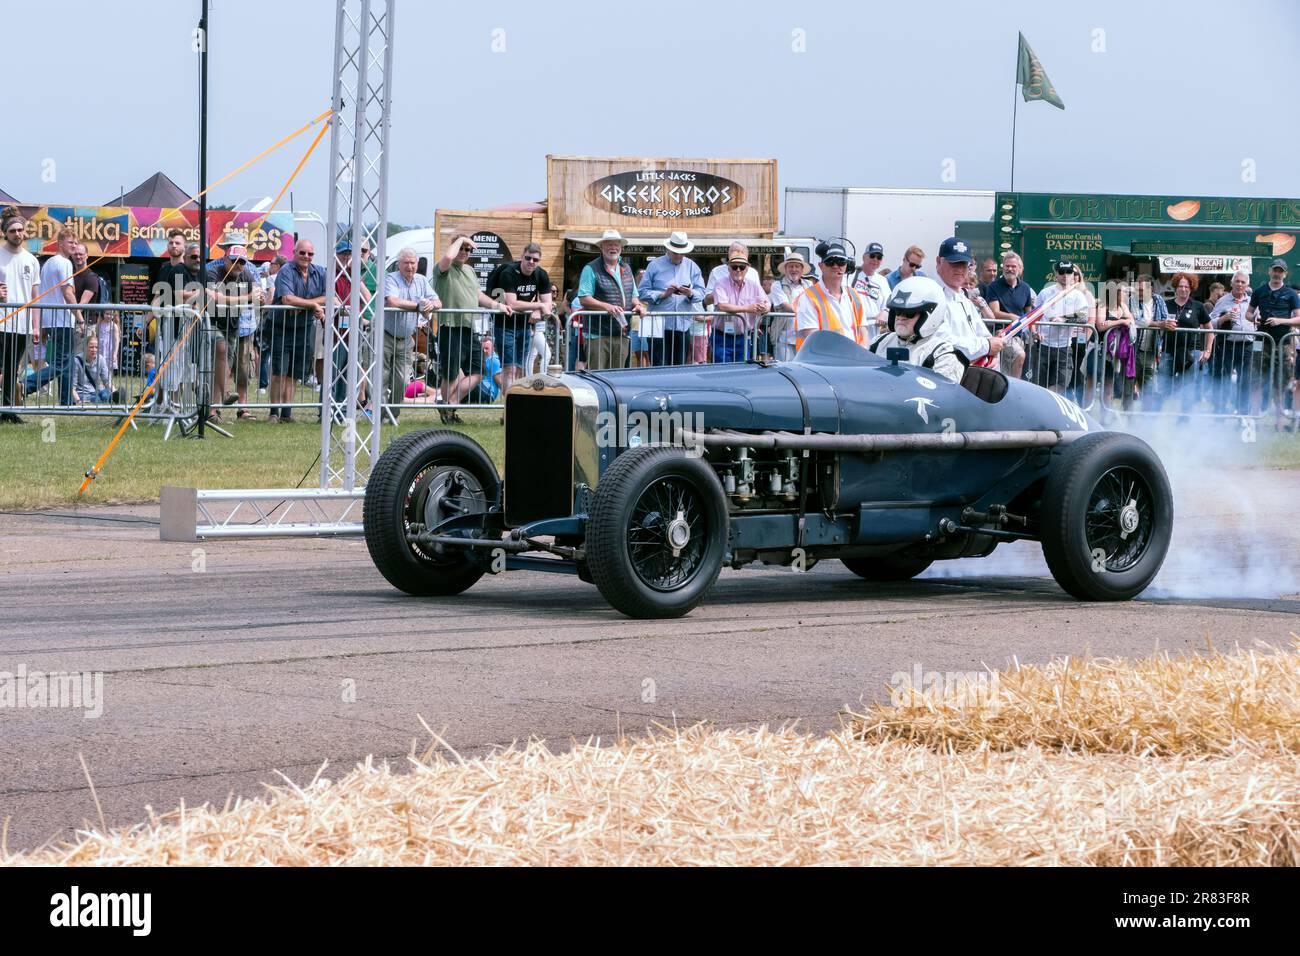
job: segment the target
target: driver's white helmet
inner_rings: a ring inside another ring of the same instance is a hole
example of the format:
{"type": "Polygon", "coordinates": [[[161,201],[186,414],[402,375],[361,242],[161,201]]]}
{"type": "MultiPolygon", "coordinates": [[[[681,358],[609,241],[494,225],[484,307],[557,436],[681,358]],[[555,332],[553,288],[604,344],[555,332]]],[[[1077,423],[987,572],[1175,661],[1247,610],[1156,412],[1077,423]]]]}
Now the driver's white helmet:
{"type": "Polygon", "coordinates": [[[927,277],[913,276],[902,280],[894,288],[886,303],[888,313],[888,329],[892,332],[895,328],[894,316],[896,311],[918,312],[922,315],[915,328],[915,335],[926,338],[938,332],[947,317],[947,301],[943,291],[936,281],[927,277]]]}

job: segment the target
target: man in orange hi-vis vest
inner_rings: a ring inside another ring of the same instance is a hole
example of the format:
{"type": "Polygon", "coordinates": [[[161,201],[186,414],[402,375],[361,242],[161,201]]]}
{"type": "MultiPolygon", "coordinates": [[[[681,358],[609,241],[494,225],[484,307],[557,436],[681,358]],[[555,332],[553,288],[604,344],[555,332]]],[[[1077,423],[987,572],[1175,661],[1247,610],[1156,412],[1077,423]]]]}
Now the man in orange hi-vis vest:
{"type": "Polygon", "coordinates": [[[821,259],[822,279],[810,285],[799,299],[796,322],[796,345],[801,348],[808,335],[817,330],[836,331],[864,347],[870,340],[866,305],[861,294],[852,289],[844,281],[849,260],[844,247],[836,242],[827,246],[821,259]]]}

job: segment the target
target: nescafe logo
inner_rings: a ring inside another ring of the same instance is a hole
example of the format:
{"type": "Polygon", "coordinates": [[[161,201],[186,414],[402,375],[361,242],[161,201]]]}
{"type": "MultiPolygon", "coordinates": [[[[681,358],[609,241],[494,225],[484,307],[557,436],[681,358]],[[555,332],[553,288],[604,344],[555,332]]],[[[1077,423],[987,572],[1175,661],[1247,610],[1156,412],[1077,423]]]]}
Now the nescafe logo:
{"type": "Polygon", "coordinates": [[[736,209],[744,203],[745,190],[734,181],[707,173],[689,170],[641,170],[614,174],[595,181],[587,187],[586,198],[591,205],[618,215],[663,220],[684,219],[712,216],[736,209]]]}

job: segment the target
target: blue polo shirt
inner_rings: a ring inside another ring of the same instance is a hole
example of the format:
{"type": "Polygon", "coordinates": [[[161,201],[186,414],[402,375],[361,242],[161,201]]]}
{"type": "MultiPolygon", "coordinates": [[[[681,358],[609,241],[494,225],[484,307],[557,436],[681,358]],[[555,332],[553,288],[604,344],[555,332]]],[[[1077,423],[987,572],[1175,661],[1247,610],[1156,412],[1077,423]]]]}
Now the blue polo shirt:
{"type": "MultiPolygon", "coordinates": [[[[997,300],[1003,310],[1017,316],[1022,316],[1032,309],[1035,298],[1035,291],[1022,278],[1013,289],[1003,276],[1000,275],[987,285],[986,301],[997,300]]],[[[1028,329],[1022,335],[1028,339],[1028,329]]]]}
{"type": "MultiPolygon", "coordinates": [[[[891,290],[902,280],[902,277],[900,269],[894,269],[886,278],[891,290]]],[[[913,276],[928,277],[923,269],[917,269],[912,274],[913,276]]]]}
{"type": "MultiPolygon", "coordinates": [[[[1259,310],[1257,319],[1270,318],[1290,318],[1294,309],[1300,309],[1300,294],[1286,285],[1274,290],[1267,283],[1252,291],[1250,306],[1259,310]]],[[[1256,321],[1257,328],[1270,334],[1278,342],[1289,332],[1296,331],[1294,327],[1286,325],[1267,325],[1260,321],[1256,321]]]]}
{"type": "MultiPolygon", "coordinates": [[[[273,301],[273,305],[281,305],[284,295],[290,295],[306,299],[313,299],[325,295],[327,277],[325,268],[314,263],[309,265],[307,275],[304,277],[294,262],[285,264],[277,274],[273,301]]],[[[308,310],[298,309],[283,314],[299,322],[313,318],[308,310]]]]}

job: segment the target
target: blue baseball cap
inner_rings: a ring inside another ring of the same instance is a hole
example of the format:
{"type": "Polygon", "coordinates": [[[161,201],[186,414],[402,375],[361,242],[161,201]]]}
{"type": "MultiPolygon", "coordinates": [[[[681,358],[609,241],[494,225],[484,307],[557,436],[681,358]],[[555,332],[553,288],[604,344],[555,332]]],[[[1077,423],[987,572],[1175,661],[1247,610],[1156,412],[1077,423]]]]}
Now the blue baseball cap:
{"type": "Polygon", "coordinates": [[[884,250],[883,245],[877,242],[870,242],[867,247],[866,252],[868,255],[875,254],[884,255],[884,250]]]}
{"type": "Polygon", "coordinates": [[[968,243],[958,237],[952,237],[943,241],[939,248],[938,257],[950,263],[970,263],[974,261],[968,243]]]}
{"type": "Polygon", "coordinates": [[[349,240],[344,240],[339,242],[336,248],[336,254],[348,253],[352,253],[352,247],[349,240]]]}

